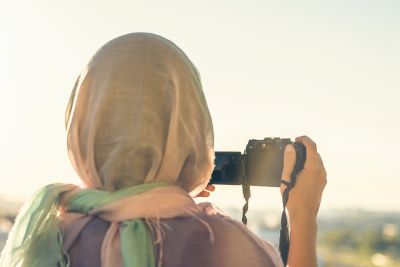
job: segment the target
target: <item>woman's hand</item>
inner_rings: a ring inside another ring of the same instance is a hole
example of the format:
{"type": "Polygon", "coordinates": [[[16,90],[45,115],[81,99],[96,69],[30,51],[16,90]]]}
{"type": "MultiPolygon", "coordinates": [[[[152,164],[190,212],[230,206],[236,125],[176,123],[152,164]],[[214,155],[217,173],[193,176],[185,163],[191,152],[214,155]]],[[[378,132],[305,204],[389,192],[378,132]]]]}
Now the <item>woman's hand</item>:
{"type": "MultiPolygon", "coordinates": [[[[306,136],[296,137],[296,141],[302,143],[306,148],[306,158],[303,170],[298,173],[295,186],[290,190],[287,206],[290,222],[290,245],[287,266],[294,267],[317,267],[317,262],[316,244],[317,236],[317,222],[316,218],[319,208],[323,191],[327,182],[326,177],[326,172],[321,158],[317,151],[317,145],[308,137],[306,136]]],[[[296,161],[296,153],[293,145],[288,145],[285,150],[284,159],[284,166],[282,174],[282,179],[289,181],[294,166],[296,161]]],[[[281,186],[281,194],[286,187],[283,183],[281,186]]]]}
{"type": "MultiPolygon", "coordinates": [[[[296,137],[296,141],[302,143],[306,148],[306,158],[303,170],[298,173],[296,184],[289,194],[289,199],[287,205],[291,223],[296,220],[301,219],[315,219],[319,210],[322,194],[327,182],[326,176],[327,176],[321,157],[318,153],[316,144],[307,136],[296,137]]],[[[294,166],[296,161],[296,153],[293,145],[288,145],[285,150],[284,159],[284,165],[282,175],[282,179],[289,181],[294,166]]],[[[281,194],[286,187],[287,186],[281,183],[281,194]]]]}
{"type": "Polygon", "coordinates": [[[204,190],[195,197],[206,197],[210,196],[210,192],[216,191],[215,190],[215,186],[211,184],[208,184],[206,188],[204,189],[206,190],[204,190]]]}

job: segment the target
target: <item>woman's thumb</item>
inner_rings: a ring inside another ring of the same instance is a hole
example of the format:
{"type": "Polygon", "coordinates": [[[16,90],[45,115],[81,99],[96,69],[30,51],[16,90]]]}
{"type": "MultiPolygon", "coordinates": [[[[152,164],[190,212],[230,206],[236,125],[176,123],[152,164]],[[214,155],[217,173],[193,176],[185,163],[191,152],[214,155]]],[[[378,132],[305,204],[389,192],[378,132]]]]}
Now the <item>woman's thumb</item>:
{"type": "MultiPolygon", "coordinates": [[[[281,179],[285,180],[289,182],[291,181],[291,174],[295,165],[296,161],[296,152],[294,146],[290,144],[286,146],[284,154],[283,170],[282,171],[281,179]]],[[[281,193],[283,192],[286,187],[287,186],[281,183],[280,190],[281,188],[281,193]]]]}

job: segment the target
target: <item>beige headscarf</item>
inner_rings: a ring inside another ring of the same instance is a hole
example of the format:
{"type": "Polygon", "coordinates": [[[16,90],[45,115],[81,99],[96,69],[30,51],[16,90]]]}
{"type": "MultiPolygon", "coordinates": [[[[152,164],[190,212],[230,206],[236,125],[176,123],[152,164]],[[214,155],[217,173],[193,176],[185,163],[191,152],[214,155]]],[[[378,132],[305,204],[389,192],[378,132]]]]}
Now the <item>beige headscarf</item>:
{"type": "Polygon", "coordinates": [[[131,33],[112,40],[99,49],[79,76],[69,102],[66,113],[67,143],[70,158],[75,169],[87,187],[111,191],[143,183],[163,181],[182,187],[193,196],[202,191],[208,183],[214,165],[213,136],[213,126],[201,85],[199,74],[187,56],[174,44],[165,38],[149,33],[131,33]]]}

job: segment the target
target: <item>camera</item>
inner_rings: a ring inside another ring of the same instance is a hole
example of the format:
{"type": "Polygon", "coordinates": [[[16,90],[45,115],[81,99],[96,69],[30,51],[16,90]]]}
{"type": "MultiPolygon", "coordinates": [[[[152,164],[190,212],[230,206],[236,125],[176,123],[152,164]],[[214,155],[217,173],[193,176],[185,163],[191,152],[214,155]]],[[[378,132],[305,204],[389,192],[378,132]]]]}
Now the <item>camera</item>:
{"type": "Polygon", "coordinates": [[[249,140],[244,153],[239,152],[215,151],[215,165],[210,182],[212,184],[240,185],[245,183],[252,186],[256,186],[279,187],[281,183],[281,178],[283,167],[283,163],[285,147],[289,144],[293,144],[296,151],[296,163],[295,168],[303,167],[306,156],[306,150],[303,144],[296,142],[292,142],[290,138],[281,138],[277,137],[273,138],[267,137],[261,140],[253,139],[249,140]]]}

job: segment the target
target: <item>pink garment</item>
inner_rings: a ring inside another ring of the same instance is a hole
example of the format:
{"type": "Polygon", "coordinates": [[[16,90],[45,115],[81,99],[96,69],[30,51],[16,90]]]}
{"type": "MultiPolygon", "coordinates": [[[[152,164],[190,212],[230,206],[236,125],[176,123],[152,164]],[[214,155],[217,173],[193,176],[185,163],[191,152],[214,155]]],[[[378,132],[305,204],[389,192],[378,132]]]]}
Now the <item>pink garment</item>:
{"type": "MultiPolygon", "coordinates": [[[[182,266],[199,267],[237,267],[241,266],[262,267],[270,267],[283,266],[279,253],[272,244],[259,238],[245,226],[239,222],[221,214],[211,205],[201,203],[203,209],[209,211],[200,213],[196,217],[190,216],[178,217],[169,219],[147,220],[147,224],[152,233],[156,254],[156,262],[163,267],[178,267],[182,266]],[[161,229],[161,236],[158,237],[157,228],[161,229]]],[[[101,245],[110,223],[95,217],[93,217],[76,239],[67,249],[71,258],[72,267],[96,267],[100,266],[101,245]]]]}
{"type": "MultiPolygon", "coordinates": [[[[202,210],[182,187],[173,185],[154,188],[142,193],[130,196],[93,210],[88,215],[78,213],[65,211],[61,213],[64,231],[63,246],[67,250],[79,235],[86,225],[93,217],[97,217],[111,223],[102,242],[101,253],[101,267],[122,267],[122,259],[120,251],[120,240],[119,231],[120,223],[128,220],[142,218],[160,218],[164,219],[173,218],[181,216],[196,216],[202,212],[202,210]]],[[[62,205],[67,206],[70,199],[76,195],[81,189],[78,188],[65,194],[62,200],[62,205]]],[[[161,229],[158,226],[157,230],[161,229]]]]}

